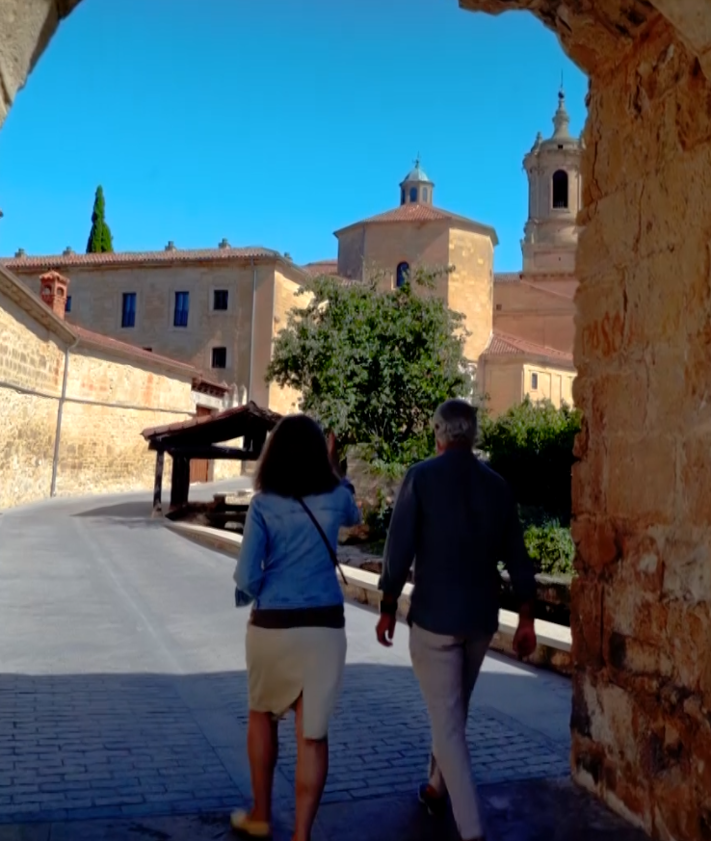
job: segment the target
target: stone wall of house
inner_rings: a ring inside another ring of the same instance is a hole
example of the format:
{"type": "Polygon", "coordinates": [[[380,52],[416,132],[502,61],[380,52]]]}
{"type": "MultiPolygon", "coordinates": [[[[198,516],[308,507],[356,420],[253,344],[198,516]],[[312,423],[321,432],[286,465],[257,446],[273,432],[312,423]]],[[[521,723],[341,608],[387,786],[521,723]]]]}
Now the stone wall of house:
{"type": "Polygon", "coordinates": [[[0,509],[47,496],[50,491],[58,399],[60,393],[65,353],[59,341],[14,302],[0,293],[0,419],[0,509]]]}
{"type": "Polygon", "coordinates": [[[528,395],[533,402],[549,400],[558,408],[564,403],[569,406],[573,405],[573,385],[575,378],[575,372],[565,368],[558,368],[553,365],[525,361],[523,357],[491,356],[481,356],[477,372],[477,380],[480,393],[487,396],[486,408],[492,416],[496,416],[518,404],[528,395]],[[535,388],[532,374],[536,375],[535,388]]]}
{"type": "Polygon", "coordinates": [[[536,363],[528,361],[523,367],[523,397],[529,396],[532,401],[550,401],[554,406],[559,407],[564,404],[568,406],[573,406],[573,396],[572,391],[575,378],[575,372],[564,368],[557,368],[553,365],[536,363]]]}
{"type": "MultiPolygon", "coordinates": [[[[279,332],[287,326],[288,315],[291,309],[304,307],[308,302],[309,298],[305,295],[298,295],[301,286],[282,272],[276,270],[274,280],[273,323],[273,335],[275,339],[279,332]]],[[[289,387],[281,387],[272,382],[269,387],[268,408],[283,415],[294,413],[299,410],[299,391],[289,387]]]]}
{"type": "MultiPolygon", "coordinates": [[[[155,459],[140,434],[144,428],[186,419],[192,414],[191,372],[178,373],[82,346],[70,351],[66,393],[61,428],[56,493],[60,495],[130,490],[152,487],[155,459]]],[[[70,335],[59,338],[7,296],[0,293],[0,436],[0,509],[49,497],[66,348],[71,341],[70,335]]]]}
{"type": "MultiPolygon", "coordinates": [[[[140,263],[117,267],[112,265],[72,266],[63,270],[70,279],[71,312],[66,315],[67,321],[139,347],[149,348],[154,352],[192,365],[212,379],[247,389],[249,383],[252,295],[255,268],[247,260],[177,262],[171,265],[140,263]],[[189,292],[189,313],[187,327],[174,327],[175,292],[189,292]],[[122,327],[122,300],[125,293],[136,293],[135,325],[122,327]],[[212,369],[212,350],[217,347],[226,347],[226,368],[212,369]],[[215,290],[227,291],[227,310],[214,310],[215,290]]],[[[41,270],[14,269],[32,292],[38,293],[41,270]]],[[[256,267],[258,274],[270,275],[273,270],[273,264],[256,267]]]]}
{"type": "MultiPolygon", "coordinates": [[[[140,433],[143,429],[188,419],[194,410],[191,398],[191,376],[166,372],[141,362],[120,359],[96,349],[78,349],[70,354],[67,384],[67,400],[64,404],[59,453],[57,495],[70,495],[151,488],[154,482],[155,458],[140,433]]],[[[164,475],[168,484],[171,470],[171,460],[167,456],[164,475]]]]}
{"type": "Polygon", "coordinates": [[[586,415],[574,476],[575,538],[579,546],[574,601],[574,652],[573,769],[575,778],[659,838],[702,840],[711,838],[711,431],[711,295],[709,245],[711,241],[711,85],[700,66],[664,19],[657,17],[632,52],[592,78],[583,175],[585,190],[578,268],[575,402],[586,415]]]}

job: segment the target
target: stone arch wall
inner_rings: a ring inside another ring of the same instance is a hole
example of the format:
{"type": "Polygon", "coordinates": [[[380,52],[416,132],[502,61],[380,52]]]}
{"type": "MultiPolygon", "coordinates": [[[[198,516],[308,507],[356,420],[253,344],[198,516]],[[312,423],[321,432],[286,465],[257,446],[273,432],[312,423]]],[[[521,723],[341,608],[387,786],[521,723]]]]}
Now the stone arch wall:
{"type": "MultiPolygon", "coordinates": [[[[711,343],[711,18],[706,0],[458,0],[463,8],[492,13],[528,9],[558,34],[565,51],[590,76],[589,113],[583,162],[584,196],[578,223],[584,226],[577,255],[576,398],[585,415],[573,485],[579,578],[574,588],[573,777],[656,837],[699,841],[711,839],[711,343]]],[[[0,0],[0,122],[56,26],[79,0],[0,0]]]]}
{"type": "Polygon", "coordinates": [[[558,33],[565,50],[590,76],[583,162],[583,205],[578,221],[583,227],[575,263],[580,286],[576,300],[575,397],[585,417],[573,482],[578,577],[574,594],[573,776],[621,813],[659,839],[711,839],[711,257],[711,14],[707,3],[684,0],[609,3],[484,0],[460,0],[468,8],[499,12],[515,7],[530,10],[558,33]]]}

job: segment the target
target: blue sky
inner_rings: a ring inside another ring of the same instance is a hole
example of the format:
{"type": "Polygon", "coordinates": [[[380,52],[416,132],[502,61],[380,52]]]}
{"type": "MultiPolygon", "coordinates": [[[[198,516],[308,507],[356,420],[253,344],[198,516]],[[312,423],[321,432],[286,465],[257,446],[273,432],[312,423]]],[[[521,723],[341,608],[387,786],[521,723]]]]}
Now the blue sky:
{"type": "Polygon", "coordinates": [[[19,247],[36,254],[85,249],[95,188],[102,183],[116,251],[160,249],[171,239],[180,247],[212,247],[226,236],[232,245],[262,245],[289,253],[299,263],[336,256],[335,229],[398,205],[398,185],[418,153],[435,187],[435,204],[494,226],[499,234],[495,268],[500,271],[520,269],[520,240],[526,213],[527,188],[521,160],[539,130],[550,135],[562,71],[573,132],[579,133],[585,120],[586,77],[565,57],[554,35],[528,13],[510,13],[497,18],[460,11],[455,0],[85,0],[60,28],[19,96],[0,134],[0,254],[10,255],[19,247]]]}

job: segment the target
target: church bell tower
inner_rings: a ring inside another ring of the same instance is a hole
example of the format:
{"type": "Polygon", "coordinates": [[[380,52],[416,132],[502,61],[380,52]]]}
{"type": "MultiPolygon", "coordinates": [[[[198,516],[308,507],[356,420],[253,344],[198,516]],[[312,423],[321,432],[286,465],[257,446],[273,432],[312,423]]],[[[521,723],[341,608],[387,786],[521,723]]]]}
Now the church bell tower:
{"type": "Polygon", "coordinates": [[[545,141],[539,133],[533,146],[523,160],[529,183],[529,209],[522,244],[524,274],[573,274],[575,269],[575,255],[579,231],[576,221],[581,204],[581,185],[580,166],[583,141],[569,133],[569,117],[565,104],[565,95],[562,88],[558,95],[558,107],[553,119],[554,129],[553,135],[545,141]]]}

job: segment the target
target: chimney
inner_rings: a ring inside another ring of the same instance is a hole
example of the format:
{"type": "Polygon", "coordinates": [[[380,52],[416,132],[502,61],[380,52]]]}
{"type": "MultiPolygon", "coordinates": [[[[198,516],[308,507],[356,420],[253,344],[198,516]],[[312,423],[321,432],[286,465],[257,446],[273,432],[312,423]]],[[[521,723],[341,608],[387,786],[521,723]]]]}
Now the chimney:
{"type": "Polygon", "coordinates": [[[176,251],[177,249],[174,243],[174,241],[169,241],[165,247],[164,251],[176,251]]]}
{"type": "Polygon", "coordinates": [[[18,248],[18,249],[15,254],[15,258],[22,258],[26,256],[26,251],[22,248],[18,248]]]}
{"type": "Polygon", "coordinates": [[[40,278],[40,296],[45,303],[49,306],[58,317],[64,319],[66,310],[67,294],[69,280],[54,270],[43,274],[40,278]]]}
{"type": "Polygon", "coordinates": [[[231,247],[227,239],[225,238],[224,237],[218,245],[218,249],[227,249],[231,247]]]}
{"type": "Polygon", "coordinates": [[[74,254],[75,253],[71,247],[72,246],[67,246],[63,252],[63,256],[69,256],[74,254]]]}

